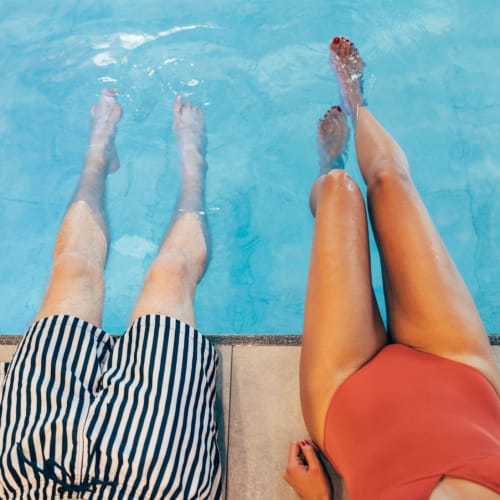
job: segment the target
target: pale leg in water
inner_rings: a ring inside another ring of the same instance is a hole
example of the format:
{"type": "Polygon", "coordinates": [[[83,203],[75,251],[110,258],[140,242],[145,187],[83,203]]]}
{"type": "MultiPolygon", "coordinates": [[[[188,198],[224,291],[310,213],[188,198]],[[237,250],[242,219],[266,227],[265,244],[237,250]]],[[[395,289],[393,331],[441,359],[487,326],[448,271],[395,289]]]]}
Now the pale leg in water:
{"type": "Polygon", "coordinates": [[[140,295],[133,311],[131,321],[145,314],[157,314],[168,315],[195,326],[194,301],[196,286],[203,275],[207,264],[208,242],[204,202],[205,178],[207,167],[205,159],[206,149],[206,136],[204,116],[201,110],[189,102],[183,104],[181,97],[177,97],[174,104],[174,127],[180,154],[181,186],[176,209],[169,229],[157,255],[147,275],[140,295]]]}
{"type": "Polygon", "coordinates": [[[36,317],[38,319],[55,314],[66,314],[73,315],[99,326],[101,324],[104,293],[104,269],[108,245],[108,233],[104,209],[104,195],[105,181],[108,174],[117,169],[119,165],[114,143],[116,126],[121,116],[121,108],[115,99],[115,92],[105,88],[100,99],[91,110],[92,116],[88,149],[85,155],[83,169],[77,189],[64,217],[54,248],[53,267],[49,285],[42,305],[36,317]]]}

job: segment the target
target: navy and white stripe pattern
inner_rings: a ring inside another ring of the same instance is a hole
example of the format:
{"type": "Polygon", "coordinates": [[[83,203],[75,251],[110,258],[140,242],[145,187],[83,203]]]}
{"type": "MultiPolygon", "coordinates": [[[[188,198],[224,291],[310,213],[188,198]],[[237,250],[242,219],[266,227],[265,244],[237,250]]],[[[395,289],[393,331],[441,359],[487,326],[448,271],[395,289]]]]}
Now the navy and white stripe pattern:
{"type": "Polygon", "coordinates": [[[54,316],[34,323],[23,338],[10,365],[4,374],[0,366],[0,499],[80,498],[136,500],[141,499],[213,499],[221,496],[221,468],[217,443],[217,430],[214,412],[217,357],[214,347],[193,328],[177,320],[162,316],[145,316],[138,319],[122,337],[113,338],[99,328],[79,319],[67,316],[54,316]]]}

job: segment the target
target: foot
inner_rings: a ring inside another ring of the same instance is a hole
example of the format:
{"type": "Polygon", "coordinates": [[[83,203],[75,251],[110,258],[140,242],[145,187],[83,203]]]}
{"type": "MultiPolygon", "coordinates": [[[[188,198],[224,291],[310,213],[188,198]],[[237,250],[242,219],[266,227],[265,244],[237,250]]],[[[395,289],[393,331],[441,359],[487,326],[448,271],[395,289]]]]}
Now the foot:
{"type": "Polygon", "coordinates": [[[343,106],[350,115],[352,120],[356,122],[358,108],[364,104],[364,100],[362,94],[362,80],[364,64],[357,49],[353,43],[343,37],[335,37],[330,44],[330,59],[333,70],[337,77],[343,102],[343,106]]]}
{"type": "Polygon", "coordinates": [[[91,127],[88,154],[92,156],[102,157],[104,165],[107,167],[109,172],[113,172],[119,168],[119,161],[116,151],[114,138],[117,124],[121,117],[122,113],[121,106],[115,101],[116,91],[109,89],[103,89],[101,99],[91,108],[91,127]]]}
{"type": "Polygon", "coordinates": [[[344,168],[345,156],[349,133],[346,117],[339,106],[332,106],[327,112],[318,124],[318,147],[320,167],[320,176],[326,173],[333,168],[344,168]]]}
{"type": "Polygon", "coordinates": [[[173,122],[173,127],[180,150],[180,167],[182,179],[182,184],[177,206],[177,216],[180,217],[188,212],[195,213],[197,217],[205,215],[204,202],[204,187],[207,165],[205,160],[206,140],[205,122],[203,112],[188,100],[183,104],[181,96],[176,96],[173,108],[174,113],[173,122]]]}
{"type": "Polygon", "coordinates": [[[193,150],[203,156],[205,155],[206,145],[206,137],[205,122],[203,112],[189,101],[183,104],[181,96],[177,96],[174,102],[174,120],[173,127],[181,152],[185,152],[193,150]]]}

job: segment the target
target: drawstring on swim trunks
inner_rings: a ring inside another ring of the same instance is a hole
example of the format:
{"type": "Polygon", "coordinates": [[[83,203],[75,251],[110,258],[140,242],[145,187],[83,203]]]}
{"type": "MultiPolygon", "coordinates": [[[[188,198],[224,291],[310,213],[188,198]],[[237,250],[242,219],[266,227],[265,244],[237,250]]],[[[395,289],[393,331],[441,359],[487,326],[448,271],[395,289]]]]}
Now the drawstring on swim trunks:
{"type": "Polygon", "coordinates": [[[23,461],[46,478],[50,479],[58,485],[57,491],[61,495],[74,492],[79,493],[89,491],[94,491],[96,486],[117,486],[117,481],[103,481],[95,478],[90,481],[77,484],[76,485],[74,476],[55,461],[51,459],[45,460],[43,468],[38,467],[36,463],[28,459],[24,454],[19,444],[18,446],[20,455],[23,461]],[[56,467],[60,471],[62,478],[61,480],[56,474],[56,467]]]}

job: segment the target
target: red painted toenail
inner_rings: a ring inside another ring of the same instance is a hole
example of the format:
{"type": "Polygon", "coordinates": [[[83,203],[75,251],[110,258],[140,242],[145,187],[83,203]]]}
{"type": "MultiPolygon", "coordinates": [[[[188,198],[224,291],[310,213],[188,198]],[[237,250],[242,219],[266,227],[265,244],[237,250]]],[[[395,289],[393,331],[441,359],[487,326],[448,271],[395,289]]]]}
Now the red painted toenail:
{"type": "Polygon", "coordinates": [[[335,44],[338,44],[340,41],[339,37],[335,37],[333,40],[334,45],[335,44]]]}

